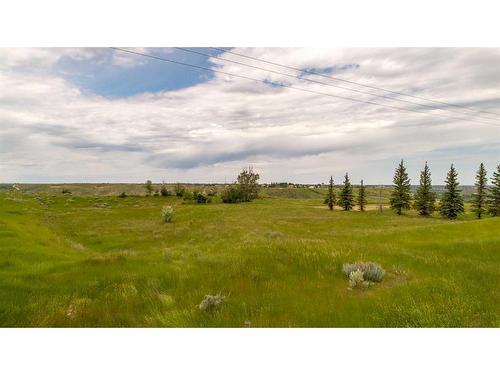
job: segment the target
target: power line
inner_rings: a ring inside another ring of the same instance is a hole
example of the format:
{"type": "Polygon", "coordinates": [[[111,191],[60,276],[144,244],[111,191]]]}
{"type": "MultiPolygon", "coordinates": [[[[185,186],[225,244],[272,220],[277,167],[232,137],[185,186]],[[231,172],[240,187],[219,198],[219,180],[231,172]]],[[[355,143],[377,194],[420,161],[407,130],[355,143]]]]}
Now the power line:
{"type": "Polygon", "coordinates": [[[252,68],[264,71],[271,73],[278,74],[296,79],[318,84],[355,92],[388,100],[392,100],[433,109],[438,110],[452,112],[466,116],[475,117],[488,120],[496,120],[489,117],[484,117],[453,110],[446,109],[426,104],[418,103],[411,101],[372,93],[365,91],[355,89],[331,84],[302,77],[256,66],[249,64],[220,57],[186,48],[174,47],[175,49],[186,52],[217,59],[223,61],[225,61],[252,68]]]}
{"type": "Polygon", "coordinates": [[[209,47],[215,50],[250,59],[257,61],[265,62],[265,63],[290,69],[298,71],[303,73],[315,75],[323,77],[330,79],[344,82],[364,87],[383,91],[389,93],[410,97],[435,103],[464,109],[472,111],[490,114],[497,116],[500,116],[500,114],[494,112],[483,110],[478,109],[456,104],[450,103],[445,102],[433,99],[430,99],[415,95],[405,93],[391,90],[371,85],[359,83],[354,81],[349,80],[336,77],[333,77],[305,69],[302,69],[278,63],[267,60],[254,57],[238,53],[232,51],[227,49],[214,47],[209,47]]]}
{"type": "MultiPolygon", "coordinates": [[[[393,106],[370,101],[321,92],[287,85],[277,82],[272,82],[228,72],[222,72],[217,70],[196,65],[182,62],[170,59],[147,54],[115,47],[110,47],[108,48],[126,53],[137,55],[175,64],[212,72],[245,79],[256,82],[263,83],[267,85],[278,86],[285,88],[326,96],[348,100],[361,103],[375,105],[388,108],[436,116],[451,119],[460,120],[462,121],[467,119],[437,114],[432,114],[428,112],[424,112],[407,108],[393,106]]],[[[494,124],[477,120],[473,120],[476,122],[486,124],[492,126],[497,126],[494,124]]]]}

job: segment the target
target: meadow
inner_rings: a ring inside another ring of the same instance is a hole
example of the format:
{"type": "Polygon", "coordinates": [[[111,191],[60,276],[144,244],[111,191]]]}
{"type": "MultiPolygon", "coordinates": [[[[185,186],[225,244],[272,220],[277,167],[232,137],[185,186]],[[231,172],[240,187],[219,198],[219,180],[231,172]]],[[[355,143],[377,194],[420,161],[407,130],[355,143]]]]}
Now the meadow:
{"type": "MultiPolygon", "coordinates": [[[[117,192],[132,186],[100,186],[71,187],[72,195],[61,195],[60,187],[40,186],[18,191],[5,188],[0,194],[0,327],[241,327],[250,325],[254,327],[500,327],[500,218],[474,219],[469,209],[459,220],[451,221],[437,217],[421,218],[412,211],[398,217],[386,207],[381,213],[377,209],[378,189],[368,189],[370,211],[328,211],[323,204],[324,191],[320,189],[265,189],[261,198],[249,203],[223,204],[217,201],[209,204],[186,203],[179,197],[143,196],[117,197],[117,192]],[[357,261],[378,262],[386,271],[384,279],[365,290],[350,289],[341,265],[357,261]],[[206,294],[226,296],[223,303],[213,311],[201,311],[198,306],[206,294]],[[164,204],[174,207],[173,221],[165,224],[160,216],[164,204]]],[[[389,189],[384,189],[384,202],[389,189]]]]}

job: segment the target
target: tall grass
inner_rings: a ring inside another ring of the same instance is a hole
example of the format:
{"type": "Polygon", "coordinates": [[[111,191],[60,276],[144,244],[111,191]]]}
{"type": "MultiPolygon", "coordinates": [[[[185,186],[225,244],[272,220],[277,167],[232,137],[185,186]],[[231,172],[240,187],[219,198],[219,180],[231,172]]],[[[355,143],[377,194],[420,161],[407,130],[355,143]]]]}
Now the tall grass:
{"type": "Polygon", "coordinates": [[[243,327],[248,321],[254,327],[499,327],[500,296],[494,292],[500,288],[500,218],[474,220],[470,213],[454,223],[436,218],[422,219],[413,214],[399,217],[390,212],[330,212],[321,205],[321,199],[265,199],[239,205],[187,205],[179,197],[101,197],[72,195],[71,199],[60,194],[60,190],[54,194],[0,193],[0,325],[11,327],[90,327],[243,327]],[[362,293],[347,290],[342,264],[359,262],[377,262],[386,270],[383,280],[362,293]],[[199,305],[206,295],[223,295],[228,297],[211,313],[200,311],[199,305]],[[164,205],[172,205],[176,218],[168,225],[163,224],[158,215],[164,205]]]}

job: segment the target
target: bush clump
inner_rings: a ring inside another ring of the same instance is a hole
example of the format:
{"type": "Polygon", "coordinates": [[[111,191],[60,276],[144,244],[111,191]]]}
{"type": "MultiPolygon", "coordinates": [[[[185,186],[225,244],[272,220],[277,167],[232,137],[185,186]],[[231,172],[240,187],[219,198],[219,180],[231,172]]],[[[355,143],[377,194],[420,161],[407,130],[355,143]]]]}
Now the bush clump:
{"type": "Polygon", "coordinates": [[[357,270],[352,272],[349,274],[349,284],[350,288],[353,288],[365,286],[365,282],[364,278],[363,273],[361,270],[357,270]]]}
{"type": "Polygon", "coordinates": [[[358,271],[362,272],[363,279],[367,281],[376,282],[380,282],[385,274],[384,270],[379,264],[371,262],[358,262],[350,264],[344,264],[342,270],[345,275],[350,278],[352,273],[358,271]]]}
{"type": "Polygon", "coordinates": [[[199,192],[195,191],[194,193],[193,191],[193,200],[194,202],[203,204],[204,203],[209,203],[209,199],[207,195],[206,196],[204,192],[199,192]]]}
{"type": "Polygon", "coordinates": [[[241,202],[241,199],[239,189],[234,185],[230,185],[224,189],[221,195],[221,199],[223,203],[236,203],[241,202]]]}
{"type": "Polygon", "coordinates": [[[210,188],[207,192],[207,196],[212,197],[216,196],[217,194],[217,190],[214,188],[210,188]]]}
{"type": "Polygon", "coordinates": [[[121,193],[117,196],[120,198],[126,198],[127,196],[128,195],[124,192],[121,193]]]}
{"type": "Polygon", "coordinates": [[[208,197],[205,192],[193,191],[194,192],[186,191],[185,191],[183,195],[183,200],[188,202],[192,202],[200,204],[211,203],[212,200],[211,197],[208,197]]]}
{"type": "Polygon", "coordinates": [[[162,217],[164,222],[168,223],[172,221],[173,213],[173,208],[170,206],[164,206],[162,209],[162,217]]]}
{"type": "Polygon", "coordinates": [[[252,166],[247,169],[243,169],[241,173],[237,176],[237,182],[225,188],[221,195],[222,203],[230,203],[249,202],[258,197],[259,185],[258,186],[259,175],[253,171],[252,166]]]}
{"type": "Polygon", "coordinates": [[[205,296],[199,305],[199,309],[203,311],[210,311],[215,309],[224,301],[225,297],[226,296],[216,295],[205,295],[205,296]]]}
{"type": "Polygon", "coordinates": [[[193,199],[193,193],[189,191],[184,191],[182,197],[184,201],[192,201],[193,199]]]}
{"type": "Polygon", "coordinates": [[[183,197],[186,191],[184,186],[178,183],[177,183],[174,191],[176,196],[179,197],[183,197]]]}
{"type": "Polygon", "coordinates": [[[163,185],[160,190],[160,192],[161,196],[165,196],[164,197],[172,195],[170,191],[169,191],[165,185],[163,185]]]}

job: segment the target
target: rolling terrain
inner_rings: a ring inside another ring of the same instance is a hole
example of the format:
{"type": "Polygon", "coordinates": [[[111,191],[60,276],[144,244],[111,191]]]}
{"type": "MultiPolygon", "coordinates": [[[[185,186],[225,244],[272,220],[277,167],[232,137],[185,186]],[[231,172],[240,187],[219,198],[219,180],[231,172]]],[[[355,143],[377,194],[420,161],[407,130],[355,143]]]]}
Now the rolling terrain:
{"type": "MultiPolygon", "coordinates": [[[[179,197],[141,196],[116,197],[125,188],[108,185],[109,195],[87,185],[79,194],[78,187],[70,187],[72,194],[61,195],[61,186],[40,185],[38,189],[15,191],[6,188],[0,195],[0,327],[242,327],[246,324],[255,327],[500,327],[500,218],[474,219],[470,212],[454,222],[435,217],[421,219],[413,211],[399,217],[386,208],[382,213],[377,210],[378,190],[367,191],[371,210],[365,212],[328,211],[323,204],[323,189],[263,189],[262,199],[240,204],[222,204],[216,199],[210,204],[186,203],[179,197]],[[365,290],[350,290],[341,265],[357,261],[378,262],[386,271],[384,279],[365,290]],[[223,303],[214,311],[202,311],[197,307],[206,294],[226,296],[223,303]],[[161,209],[165,204],[174,207],[173,222],[162,223],[161,209]]],[[[141,186],[127,194],[144,194],[141,186]]],[[[384,189],[384,203],[389,190],[384,189]]]]}

